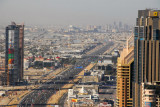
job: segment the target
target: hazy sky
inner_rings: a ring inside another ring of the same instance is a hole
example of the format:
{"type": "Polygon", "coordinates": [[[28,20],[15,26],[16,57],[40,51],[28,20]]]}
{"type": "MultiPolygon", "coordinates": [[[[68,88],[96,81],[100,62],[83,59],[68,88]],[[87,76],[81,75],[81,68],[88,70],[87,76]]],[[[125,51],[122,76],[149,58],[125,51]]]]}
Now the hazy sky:
{"type": "Polygon", "coordinates": [[[106,24],[111,23],[115,21],[120,21],[131,24],[135,24],[135,22],[138,12],[139,9],[154,8],[159,8],[160,10],[160,0],[0,0],[0,25],[10,24],[11,21],[14,21],[18,23],[25,22],[26,25],[32,25],[36,24],[41,25],[63,25],[70,24],[77,25],[75,24],[82,25],[86,25],[91,24],[89,25],[97,24],[95,25],[106,24]]]}

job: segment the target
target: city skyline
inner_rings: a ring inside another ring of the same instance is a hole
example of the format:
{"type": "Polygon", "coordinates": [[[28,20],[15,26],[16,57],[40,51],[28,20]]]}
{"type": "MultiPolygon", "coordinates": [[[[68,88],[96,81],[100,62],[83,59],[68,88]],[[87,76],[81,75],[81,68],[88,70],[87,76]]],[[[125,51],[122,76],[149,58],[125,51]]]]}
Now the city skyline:
{"type": "Polygon", "coordinates": [[[160,5],[160,0],[105,0],[31,0],[13,0],[0,0],[0,76],[0,106],[40,106],[44,107],[52,106],[61,107],[59,106],[70,107],[81,106],[92,107],[99,107],[103,106],[108,107],[160,107],[160,5]]]}
{"type": "Polygon", "coordinates": [[[158,3],[159,5],[160,1],[159,0],[155,0],[151,2],[151,0],[142,0],[140,1],[136,0],[132,1],[122,0],[117,1],[105,0],[98,1],[94,0],[90,1],[90,0],[86,1],[82,0],[77,1],[69,0],[65,1],[63,0],[59,1],[55,0],[54,1],[48,0],[42,1],[44,0],[38,0],[32,1],[28,0],[26,1],[16,0],[12,1],[6,0],[1,0],[0,3],[0,10],[1,16],[0,25],[5,25],[11,22],[11,21],[15,21],[19,23],[23,22],[27,25],[67,25],[71,24],[76,25],[88,25],[92,24],[96,25],[105,24],[121,21],[128,24],[132,24],[134,25],[136,20],[135,19],[137,16],[137,10],[139,10],[147,8],[159,8],[158,3]],[[123,5],[118,5],[121,3],[123,5]]]}

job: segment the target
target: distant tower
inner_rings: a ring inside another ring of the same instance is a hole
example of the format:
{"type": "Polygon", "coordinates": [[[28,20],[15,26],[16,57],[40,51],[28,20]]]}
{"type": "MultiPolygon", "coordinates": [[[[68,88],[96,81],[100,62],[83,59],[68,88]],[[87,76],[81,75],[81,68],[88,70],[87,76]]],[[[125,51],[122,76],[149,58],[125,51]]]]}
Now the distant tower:
{"type": "Polygon", "coordinates": [[[24,25],[16,25],[13,21],[12,24],[7,26],[6,29],[6,46],[5,50],[6,48],[5,55],[5,73],[7,78],[6,78],[7,83],[5,84],[10,85],[15,85],[19,82],[23,80],[23,65],[24,49],[24,25]]]}
{"type": "Polygon", "coordinates": [[[120,20],[119,25],[119,29],[123,28],[122,27],[122,22],[120,20]]]}

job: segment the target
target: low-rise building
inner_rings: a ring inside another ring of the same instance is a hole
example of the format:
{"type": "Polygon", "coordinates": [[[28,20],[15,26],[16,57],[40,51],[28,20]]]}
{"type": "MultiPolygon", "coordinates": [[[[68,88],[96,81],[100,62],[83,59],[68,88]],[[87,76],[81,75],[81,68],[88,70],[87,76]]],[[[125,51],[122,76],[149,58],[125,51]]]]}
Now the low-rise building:
{"type": "Polygon", "coordinates": [[[154,83],[142,83],[142,107],[160,107],[160,83],[159,85],[160,82],[156,82],[154,83]]]}
{"type": "Polygon", "coordinates": [[[82,79],[82,83],[95,83],[93,82],[97,83],[95,82],[100,82],[104,74],[104,71],[102,70],[91,70],[89,71],[85,71],[84,73],[84,77],[82,79]]]}
{"type": "Polygon", "coordinates": [[[68,92],[68,103],[69,107],[85,107],[83,106],[89,107],[93,107],[95,103],[99,98],[98,91],[98,86],[96,85],[76,85],[72,88],[74,89],[69,89],[68,92]]]}

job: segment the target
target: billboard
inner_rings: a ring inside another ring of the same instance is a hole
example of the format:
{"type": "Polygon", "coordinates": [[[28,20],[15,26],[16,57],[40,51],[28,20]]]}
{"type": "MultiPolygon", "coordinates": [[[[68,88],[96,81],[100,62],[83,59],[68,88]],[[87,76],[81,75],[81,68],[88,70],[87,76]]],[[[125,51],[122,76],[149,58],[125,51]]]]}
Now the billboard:
{"type": "Polygon", "coordinates": [[[154,16],[158,16],[158,12],[154,12],[154,16]]]}
{"type": "Polygon", "coordinates": [[[9,32],[8,39],[8,68],[9,72],[13,72],[14,66],[14,30],[9,30],[8,34],[9,32]]]}
{"type": "Polygon", "coordinates": [[[14,30],[9,30],[8,41],[8,48],[10,49],[14,49],[14,30]]]}
{"type": "Polygon", "coordinates": [[[73,102],[77,102],[79,100],[75,99],[70,100],[73,102]]]}
{"type": "Polygon", "coordinates": [[[151,107],[151,102],[145,102],[145,107],[151,107]]]}

